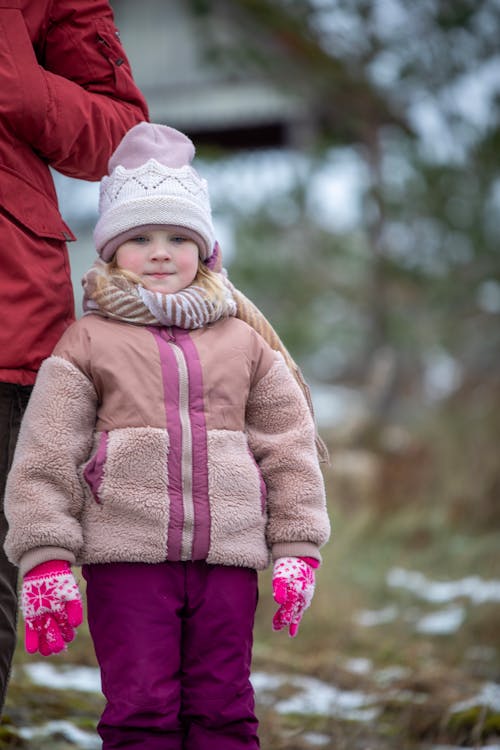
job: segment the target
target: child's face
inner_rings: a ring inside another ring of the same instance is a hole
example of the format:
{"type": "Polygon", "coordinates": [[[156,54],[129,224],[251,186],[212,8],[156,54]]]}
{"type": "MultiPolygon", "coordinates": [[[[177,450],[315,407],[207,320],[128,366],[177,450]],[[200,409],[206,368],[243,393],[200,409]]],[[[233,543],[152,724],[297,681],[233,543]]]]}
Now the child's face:
{"type": "Polygon", "coordinates": [[[166,294],[178,292],[191,284],[197,274],[199,253],[198,247],[194,241],[182,235],[178,230],[166,228],[147,230],[142,233],[138,231],[137,235],[126,241],[117,248],[115,259],[119,268],[133,272],[141,278],[143,286],[149,290],[166,294]]]}

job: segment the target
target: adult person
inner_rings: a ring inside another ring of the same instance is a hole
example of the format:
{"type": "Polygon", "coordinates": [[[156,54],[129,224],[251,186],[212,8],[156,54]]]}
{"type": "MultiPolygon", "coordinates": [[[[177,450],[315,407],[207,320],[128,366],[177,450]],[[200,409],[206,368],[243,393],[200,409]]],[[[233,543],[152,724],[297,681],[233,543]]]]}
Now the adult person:
{"type": "Polygon", "coordinates": [[[75,315],[66,241],[76,239],[59,214],[56,194],[49,167],[76,178],[99,180],[106,172],[108,159],[122,137],[136,123],[148,119],[147,105],[135,82],[115,26],[113,12],[106,0],[0,0],[0,294],[2,302],[2,323],[0,327],[0,712],[2,708],[16,641],[17,569],[8,562],[2,548],[7,529],[3,508],[4,486],[16,443],[19,425],[39,368],[75,315]]]}

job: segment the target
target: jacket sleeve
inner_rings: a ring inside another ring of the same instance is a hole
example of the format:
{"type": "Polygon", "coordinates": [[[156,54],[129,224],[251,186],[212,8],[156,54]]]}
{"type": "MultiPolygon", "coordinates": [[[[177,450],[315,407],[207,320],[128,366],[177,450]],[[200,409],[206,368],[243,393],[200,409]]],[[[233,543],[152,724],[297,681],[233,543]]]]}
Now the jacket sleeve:
{"type": "Polygon", "coordinates": [[[108,0],[58,0],[50,5],[52,9],[43,43],[34,48],[21,9],[0,8],[0,31],[7,49],[0,70],[0,115],[16,133],[53,167],[67,175],[88,180],[98,180],[106,173],[108,158],[127,130],[138,122],[149,118],[146,102],[134,82],[129,64],[118,37],[108,0]]]}
{"type": "Polygon", "coordinates": [[[251,391],[247,406],[247,432],[250,447],[259,465],[267,490],[267,509],[268,513],[267,538],[274,560],[283,556],[308,556],[321,559],[319,549],[329,538],[330,526],[327,512],[324,483],[315,448],[315,427],[304,397],[281,356],[277,355],[275,362],[265,375],[258,381],[251,391]]]}
{"type": "Polygon", "coordinates": [[[10,561],[21,567],[21,573],[48,559],[63,559],[74,562],[82,545],[82,530],[78,519],[83,504],[83,493],[78,474],[78,469],[90,453],[95,422],[97,399],[93,385],[81,371],[63,358],[52,356],[42,364],[22,424],[11,470],[8,477],[5,494],[5,511],[9,526],[5,549],[10,561]]]}

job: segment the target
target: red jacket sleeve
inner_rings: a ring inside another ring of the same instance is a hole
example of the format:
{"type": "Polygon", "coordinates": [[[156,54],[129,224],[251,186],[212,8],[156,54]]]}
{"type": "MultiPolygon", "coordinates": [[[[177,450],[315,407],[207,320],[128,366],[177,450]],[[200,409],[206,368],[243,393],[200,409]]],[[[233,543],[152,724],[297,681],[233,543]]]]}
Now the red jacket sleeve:
{"type": "Polygon", "coordinates": [[[56,0],[52,5],[43,43],[37,42],[35,51],[22,11],[14,9],[1,10],[3,24],[9,35],[10,61],[0,72],[0,113],[26,142],[49,164],[66,175],[89,180],[98,180],[106,173],[109,156],[128,129],[138,122],[149,118],[146,102],[134,82],[128,60],[119,40],[111,8],[106,0],[56,0]]]}

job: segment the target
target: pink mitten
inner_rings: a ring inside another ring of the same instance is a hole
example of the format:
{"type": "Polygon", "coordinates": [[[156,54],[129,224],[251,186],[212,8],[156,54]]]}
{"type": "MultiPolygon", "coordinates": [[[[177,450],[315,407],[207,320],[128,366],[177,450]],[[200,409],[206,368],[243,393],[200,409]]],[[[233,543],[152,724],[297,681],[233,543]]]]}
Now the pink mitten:
{"type": "Polygon", "coordinates": [[[273,571],[273,595],[275,600],[280,606],[273,618],[273,629],[278,631],[289,626],[289,636],[294,637],[297,633],[302,616],[306,608],[310,605],[314,592],[315,583],[314,568],[319,567],[319,562],[313,558],[291,557],[286,557],[275,560],[273,571]]]}
{"type": "Polygon", "coordinates": [[[24,576],[21,595],[21,608],[25,622],[25,646],[28,653],[39,651],[44,656],[57,653],[66,648],[66,644],[75,638],[75,628],[81,624],[83,617],[82,603],[78,587],[68,562],[59,560],[53,560],[37,565],[24,576]]]}

